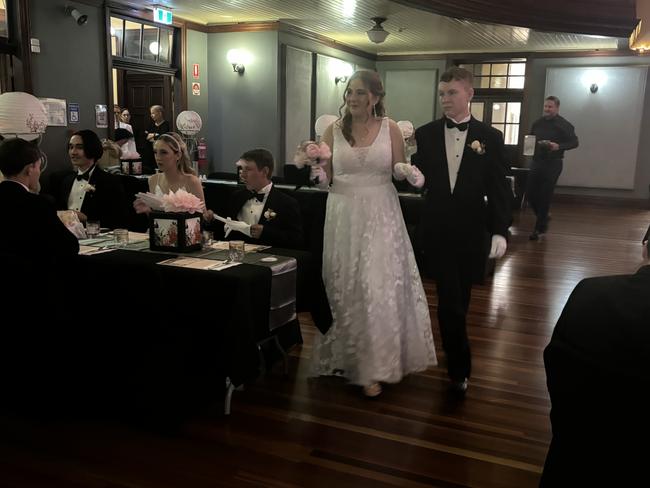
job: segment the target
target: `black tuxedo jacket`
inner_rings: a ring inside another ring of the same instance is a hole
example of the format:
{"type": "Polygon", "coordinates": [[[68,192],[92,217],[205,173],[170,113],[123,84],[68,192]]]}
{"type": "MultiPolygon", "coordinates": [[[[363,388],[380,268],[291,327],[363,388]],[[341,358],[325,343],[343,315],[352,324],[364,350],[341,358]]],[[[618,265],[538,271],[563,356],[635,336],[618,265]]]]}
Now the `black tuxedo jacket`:
{"type": "Polygon", "coordinates": [[[648,414],[650,410],[650,299],[650,266],[644,266],[632,275],[608,276],[585,279],[576,286],[568,300],[554,329],[551,340],[544,352],[547,384],[552,406],[551,417],[553,436],[540,486],[637,486],[640,479],[647,479],[647,448],[638,448],[638,441],[644,441],[650,433],[648,414]],[[628,476],[631,483],[623,482],[628,476]]]}
{"type": "MultiPolygon", "coordinates": [[[[300,210],[297,200],[272,186],[258,223],[264,226],[260,239],[254,239],[234,231],[229,235],[229,239],[240,239],[251,243],[290,248],[303,248],[303,231],[300,210]],[[268,210],[273,210],[276,215],[268,220],[264,215],[268,210]]],[[[228,216],[235,220],[242,207],[250,198],[251,192],[245,189],[233,193],[230,199],[228,207],[228,216]]]]}
{"type": "MultiPolygon", "coordinates": [[[[99,220],[102,227],[113,228],[128,228],[131,217],[130,208],[123,185],[118,176],[110,174],[96,166],[88,182],[95,187],[95,191],[90,191],[86,193],[81,210],[90,220],[99,220]]],[[[64,175],[59,188],[53,188],[55,198],[59,209],[68,209],[68,198],[77,173],[72,171],[64,175]]]]}
{"type": "Polygon", "coordinates": [[[0,185],[0,252],[9,254],[33,257],[69,257],[78,254],[79,248],[78,242],[74,235],[67,229],[57,216],[55,207],[49,199],[43,196],[31,193],[18,183],[11,181],[2,181],[0,185]]]}
{"type": "Polygon", "coordinates": [[[419,167],[426,179],[425,185],[426,195],[424,208],[417,232],[420,247],[427,256],[428,262],[444,259],[454,255],[471,262],[471,266],[478,277],[482,276],[489,249],[491,235],[498,234],[506,237],[511,218],[511,194],[505,174],[504,147],[502,133],[473,118],[469,122],[466,142],[453,194],[450,187],[444,130],[444,117],[416,129],[417,153],[412,156],[412,162],[419,167]],[[485,153],[480,155],[469,146],[474,140],[484,144],[485,153]]]}

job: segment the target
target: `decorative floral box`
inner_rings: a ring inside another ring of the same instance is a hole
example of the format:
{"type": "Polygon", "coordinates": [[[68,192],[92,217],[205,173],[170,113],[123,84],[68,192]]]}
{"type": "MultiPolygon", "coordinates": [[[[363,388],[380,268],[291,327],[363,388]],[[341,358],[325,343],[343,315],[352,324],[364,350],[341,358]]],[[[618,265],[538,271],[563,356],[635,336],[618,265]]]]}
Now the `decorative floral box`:
{"type": "Polygon", "coordinates": [[[197,213],[187,213],[155,212],[150,212],[150,226],[149,230],[150,242],[150,250],[156,250],[178,252],[189,252],[201,249],[201,214],[197,213]]]}
{"type": "Polygon", "coordinates": [[[143,170],[142,165],[142,160],[121,160],[121,169],[123,174],[141,175],[143,170]]]}

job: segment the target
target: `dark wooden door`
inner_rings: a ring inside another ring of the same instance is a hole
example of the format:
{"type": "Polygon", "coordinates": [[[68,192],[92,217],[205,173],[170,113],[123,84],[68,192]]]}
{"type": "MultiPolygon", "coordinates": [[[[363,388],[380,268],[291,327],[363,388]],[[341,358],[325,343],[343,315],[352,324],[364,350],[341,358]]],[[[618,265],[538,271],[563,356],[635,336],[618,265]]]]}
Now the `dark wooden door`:
{"type": "Polygon", "coordinates": [[[124,81],[124,107],[128,108],[131,114],[131,122],[138,147],[144,143],[144,131],[149,125],[151,121],[150,114],[150,106],[155,105],[162,105],[165,110],[165,119],[170,123],[170,128],[174,130],[173,107],[171,93],[171,76],[127,72],[124,81]]]}

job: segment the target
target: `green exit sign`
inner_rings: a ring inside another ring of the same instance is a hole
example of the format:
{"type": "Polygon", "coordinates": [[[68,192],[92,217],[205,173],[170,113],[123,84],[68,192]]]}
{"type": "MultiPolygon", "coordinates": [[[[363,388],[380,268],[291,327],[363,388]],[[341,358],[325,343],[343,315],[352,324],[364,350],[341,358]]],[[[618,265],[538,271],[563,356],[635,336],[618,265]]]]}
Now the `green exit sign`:
{"type": "Polygon", "coordinates": [[[161,8],[155,7],[153,13],[153,18],[154,22],[170,25],[172,24],[173,18],[172,11],[161,8]]]}

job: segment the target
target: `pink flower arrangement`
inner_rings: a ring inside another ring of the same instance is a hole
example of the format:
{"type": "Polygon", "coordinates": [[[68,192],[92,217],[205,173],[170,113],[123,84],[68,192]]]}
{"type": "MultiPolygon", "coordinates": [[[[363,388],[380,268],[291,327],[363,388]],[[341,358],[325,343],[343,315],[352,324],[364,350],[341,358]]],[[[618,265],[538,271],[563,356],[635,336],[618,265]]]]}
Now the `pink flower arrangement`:
{"type": "Polygon", "coordinates": [[[331,159],[332,155],[330,148],[326,143],[322,142],[317,143],[313,141],[304,141],[298,148],[294,158],[295,167],[302,168],[307,165],[307,166],[320,165],[331,159]]]}
{"type": "Polygon", "coordinates": [[[167,212],[173,212],[202,213],[205,209],[205,203],[196,196],[182,189],[180,189],[175,192],[171,192],[162,196],[163,209],[167,212]]]}

